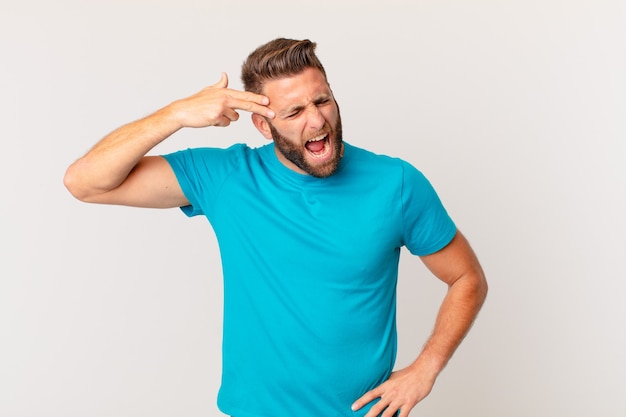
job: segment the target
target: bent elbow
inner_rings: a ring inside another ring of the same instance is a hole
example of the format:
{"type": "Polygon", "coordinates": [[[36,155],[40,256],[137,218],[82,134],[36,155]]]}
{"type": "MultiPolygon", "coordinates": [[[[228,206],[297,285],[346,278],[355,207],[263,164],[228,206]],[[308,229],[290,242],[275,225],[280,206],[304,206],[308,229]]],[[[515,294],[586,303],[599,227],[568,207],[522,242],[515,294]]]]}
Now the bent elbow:
{"type": "Polygon", "coordinates": [[[89,194],[83,184],[80,180],[80,175],[76,171],[73,164],[66,171],[63,179],[63,183],[65,187],[73,197],[80,201],[85,202],[89,202],[89,194]]]}
{"type": "Polygon", "coordinates": [[[489,290],[487,281],[483,271],[479,271],[479,272],[475,290],[478,298],[479,299],[481,304],[484,302],[487,296],[489,290]]]}
{"type": "Polygon", "coordinates": [[[79,187],[77,186],[75,178],[71,172],[71,168],[68,168],[63,178],[63,183],[65,187],[73,197],[81,201],[83,201],[82,195],[79,191],[79,187]]]}

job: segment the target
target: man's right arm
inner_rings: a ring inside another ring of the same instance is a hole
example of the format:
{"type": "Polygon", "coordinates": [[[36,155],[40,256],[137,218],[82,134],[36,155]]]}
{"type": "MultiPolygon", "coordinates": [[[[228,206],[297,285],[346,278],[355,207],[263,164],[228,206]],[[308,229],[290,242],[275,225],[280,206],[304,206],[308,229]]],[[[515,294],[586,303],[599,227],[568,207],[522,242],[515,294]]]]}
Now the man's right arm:
{"type": "Polygon", "coordinates": [[[267,97],[251,93],[228,89],[228,78],[224,73],[219,82],[190,97],[176,101],[146,117],[118,128],[99,142],[85,155],[70,166],[65,174],[64,183],[73,196],[84,202],[159,208],[178,207],[188,204],[173,171],[165,159],[159,156],[145,156],[149,151],[183,127],[227,126],[232,122],[238,120],[239,116],[236,110],[244,110],[260,114],[273,119],[274,114],[268,107],[267,97]]]}

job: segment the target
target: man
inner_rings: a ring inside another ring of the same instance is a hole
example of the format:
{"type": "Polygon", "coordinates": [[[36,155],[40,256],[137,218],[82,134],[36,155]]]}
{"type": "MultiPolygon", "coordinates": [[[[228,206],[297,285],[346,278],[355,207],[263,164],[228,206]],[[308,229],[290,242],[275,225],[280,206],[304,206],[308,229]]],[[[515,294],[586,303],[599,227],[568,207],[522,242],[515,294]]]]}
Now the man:
{"type": "Polygon", "coordinates": [[[480,266],[465,238],[455,227],[430,184],[418,170],[402,160],[373,154],[343,142],[340,112],[312,42],[277,38],[252,52],[241,69],[245,92],[229,89],[226,73],[219,82],[186,99],[178,100],[147,117],[124,126],[108,135],[83,157],[69,167],[64,181],[74,197],[86,202],[147,207],[180,207],[189,216],[205,214],[215,231],[221,250],[224,284],[223,372],[218,404],[223,412],[236,417],[275,417],[405,416],[430,392],[437,377],[467,333],[486,296],[487,286],[480,266]],[[433,274],[448,285],[448,291],[440,309],[432,335],[412,365],[392,373],[396,353],[395,294],[400,248],[404,246],[420,257],[433,274]],[[239,118],[238,110],[250,111],[255,128],[272,143],[255,149],[239,144],[226,149],[194,149],[163,156],[144,156],[155,146],[183,127],[227,126],[239,118]]]}

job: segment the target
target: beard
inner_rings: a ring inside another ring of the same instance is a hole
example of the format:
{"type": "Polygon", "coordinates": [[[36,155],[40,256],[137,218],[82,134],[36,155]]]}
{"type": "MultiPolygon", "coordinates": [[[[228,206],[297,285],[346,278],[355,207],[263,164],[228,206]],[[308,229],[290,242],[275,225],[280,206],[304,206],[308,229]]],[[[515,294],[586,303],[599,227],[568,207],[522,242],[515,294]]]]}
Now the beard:
{"type": "Polygon", "coordinates": [[[341,117],[338,112],[338,118],[334,128],[330,128],[328,134],[334,136],[331,143],[333,155],[332,159],[320,164],[311,164],[307,161],[305,152],[308,152],[304,146],[294,143],[279,133],[277,129],[268,121],[273,140],[276,147],[284,157],[306,173],[317,178],[325,178],[330,176],[336,172],[340,161],[343,155],[343,146],[341,117]]]}

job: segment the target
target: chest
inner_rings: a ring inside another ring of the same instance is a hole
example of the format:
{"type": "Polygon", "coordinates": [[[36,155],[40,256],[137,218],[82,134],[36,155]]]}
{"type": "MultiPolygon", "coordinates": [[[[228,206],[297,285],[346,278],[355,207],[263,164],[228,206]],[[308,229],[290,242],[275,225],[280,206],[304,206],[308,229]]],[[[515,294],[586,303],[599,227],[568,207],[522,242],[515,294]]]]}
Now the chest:
{"type": "Polygon", "coordinates": [[[390,184],[371,182],[350,183],[311,187],[294,187],[280,183],[255,181],[246,183],[229,183],[221,190],[219,201],[210,220],[218,237],[222,250],[231,253],[240,253],[242,258],[260,265],[270,265],[274,268],[279,264],[287,270],[298,270],[315,269],[316,276],[345,277],[351,281],[373,279],[390,263],[396,263],[401,243],[401,211],[399,191],[390,184]]]}

